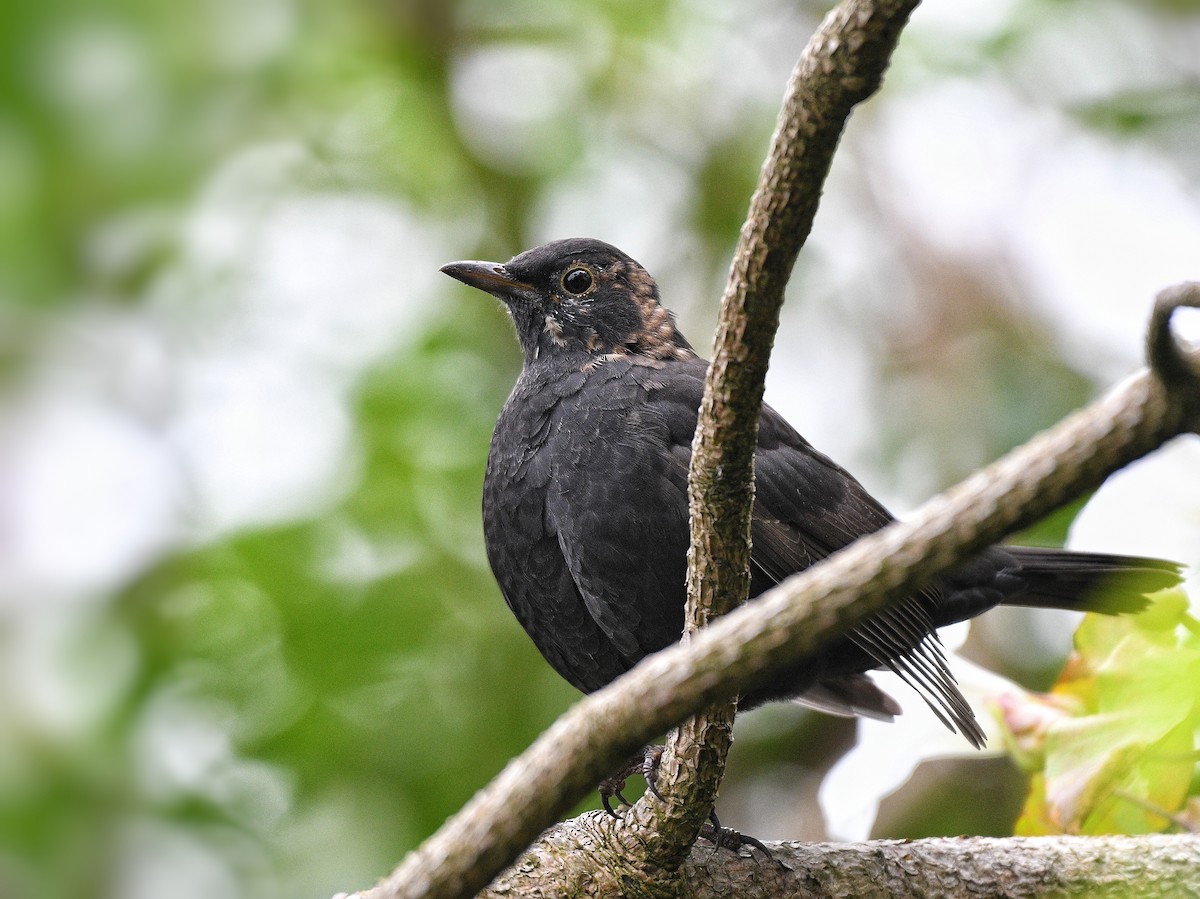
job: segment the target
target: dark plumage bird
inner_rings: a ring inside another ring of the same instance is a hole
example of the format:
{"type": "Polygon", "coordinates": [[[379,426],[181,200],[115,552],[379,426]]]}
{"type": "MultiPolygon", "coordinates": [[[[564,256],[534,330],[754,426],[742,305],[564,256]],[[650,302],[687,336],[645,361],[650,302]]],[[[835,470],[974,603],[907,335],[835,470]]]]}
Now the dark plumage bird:
{"type": "MultiPolygon", "coordinates": [[[[649,273],[621,250],[597,240],[570,238],[530,250],[503,264],[471,261],[447,264],[441,271],[502,301],[511,315],[524,356],[524,367],[496,423],[484,481],[483,518],[488,558],[508,605],[548,662],[575,687],[588,693],[604,686],[646,656],[678,640],[682,632],[689,528],[686,489],[690,452],[707,365],[679,332],[649,273]]],[[[979,746],[983,733],[949,671],[935,629],[977,615],[999,604],[1120,613],[1144,608],[1143,593],[1178,583],[1178,565],[1160,560],[995,545],[904,602],[870,618],[819,657],[784,671],[739,701],[741,709],[788,698],[830,713],[890,719],[900,708],[864,674],[872,668],[890,668],[916,690],[945,723],[979,746]],[[1123,575],[1122,590],[1100,589],[1114,575],[1123,575]]],[[[766,404],[760,418],[752,531],[752,597],[892,520],[892,516],[848,473],[814,448],[766,404]]]]}

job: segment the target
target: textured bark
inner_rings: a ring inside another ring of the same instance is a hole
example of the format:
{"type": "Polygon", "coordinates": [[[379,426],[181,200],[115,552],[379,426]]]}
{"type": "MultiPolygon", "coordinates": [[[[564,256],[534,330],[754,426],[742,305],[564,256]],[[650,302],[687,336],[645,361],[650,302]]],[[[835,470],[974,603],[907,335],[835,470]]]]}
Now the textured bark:
{"type": "MultiPolygon", "coordinates": [[[[938,897],[946,899],[1096,897],[1128,899],[1166,899],[1200,896],[1200,837],[1193,835],[1006,838],[939,838],[911,841],[880,840],[863,843],[770,843],[771,859],[747,848],[736,854],[701,842],[694,846],[684,868],[683,893],[691,899],[737,896],[741,899],[869,899],[873,897],[938,897]]],[[[596,851],[605,839],[603,827],[588,831],[596,816],[587,816],[549,830],[537,846],[483,895],[487,899],[619,895],[623,887],[614,880],[577,878],[569,882],[559,878],[559,872],[578,871],[572,853],[596,851]]]]}
{"type": "Polygon", "coordinates": [[[696,885],[693,898],[735,896],[750,899],[785,896],[830,899],[866,899],[870,897],[968,897],[972,899],[1086,897],[1163,899],[1200,896],[1200,837],[1155,835],[1139,837],[950,838],[841,844],[786,844],[771,847],[781,865],[791,870],[774,877],[763,872],[771,866],[760,859],[738,858],[714,872],[711,862],[702,867],[689,865],[689,881],[696,885]]]}

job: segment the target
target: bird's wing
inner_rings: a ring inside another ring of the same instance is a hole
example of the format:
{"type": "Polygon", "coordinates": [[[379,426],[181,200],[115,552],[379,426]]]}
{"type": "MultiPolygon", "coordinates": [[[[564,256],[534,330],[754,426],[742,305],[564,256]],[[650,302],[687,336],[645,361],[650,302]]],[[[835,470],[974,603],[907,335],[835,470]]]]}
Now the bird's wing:
{"type": "MultiPolygon", "coordinates": [[[[891,522],[893,517],[850,474],[810,446],[773,408],[763,406],[756,463],[756,494],[752,536],[754,563],[769,580],[777,582],[891,522]]],[[[890,669],[911,685],[947,726],[960,731],[973,744],[982,745],[983,735],[972,711],[954,681],[935,631],[935,616],[941,598],[935,589],[926,589],[868,618],[849,633],[849,639],[878,665],[890,669]]]]}
{"type": "MultiPolygon", "coordinates": [[[[701,361],[658,368],[615,359],[586,374],[586,385],[560,400],[559,421],[552,436],[554,468],[546,508],[573,580],[589,613],[628,665],[678,640],[682,630],[688,538],[686,484],[691,445],[706,367],[701,361]]],[[[762,586],[779,581],[893,520],[853,477],[810,446],[773,410],[764,406],[756,458],[756,496],[753,526],[753,560],[762,586]]],[[[947,725],[978,744],[983,738],[970,709],[955,685],[933,626],[938,594],[928,590],[872,617],[848,634],[870,663],[891,669],[911,685],[947,725]]],[[[850,670],[821,677],[827,694],[840,675],[857,675],[850,670]]]]}

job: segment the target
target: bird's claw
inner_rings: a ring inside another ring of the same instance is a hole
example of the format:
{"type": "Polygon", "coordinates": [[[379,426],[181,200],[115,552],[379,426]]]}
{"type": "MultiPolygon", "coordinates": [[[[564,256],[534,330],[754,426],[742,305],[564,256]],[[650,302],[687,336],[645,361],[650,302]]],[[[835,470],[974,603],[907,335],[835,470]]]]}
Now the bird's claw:
{"type": "Polygon", "coordinates": [[[657,783],[664,746],[655,744],[645,748],[641,764],[641,772],[644,778],[649,792],[659,800],[665,802],[665,798],[657,788],[657,783]]]}
{"type": "Polygon", "coordinates": [[[602,780],[598,787],[602,804],[607,813],[614,818],[621,818],[620,814],[613,808],[611,801],[614,796],[618,800],[620,809],[628,807],[632,804],[622,794],[626,781],[623,773],[602,780]]]}
{"type": "Polygon", "coordinates": [[[665,801],[656,784],[663,747],[659,745],[650,745],[634,756],[620,769],[611,776],[601,781],[598,788],[603,807],[614,819],[622,816],[613,808],[611,800],[615,797],[621,809],[632,805],[622,793],[629,775],[640,774],[645,778],[648,791],[660,800],[665,801]]]}
{"type": "Polygon", "coordinates": [[[714,809],[710,814],[709,821],[701,828],[700,837],[710,842],[717,848],[725,848],[736,852],[743,846],[750,846],[760,851],[769,857],[773,857],[769,849],[758,839],[730,828],[726,828],[721,825],[714,809]]]}
{"type": "MultiPolygon", "coordinates": [[[[625,765],[611,776],[601,781],[598,788],[604,809],[613,818],[619,819],[623,816],[613,806],[611,801],[614,796],[622,809],[632,805],[622,793],[628,776],[640,773],[645,779],[648,792],[661,801],[667,801],[656,787],[664,745],[649,745],[640,753],[631,758],[625,765]]],[[[712,844],[717,849],[723,848],[736,852],[743,846],[749,846],[760,851],[769,858],[775,858],[765,844],[756,838],[722,826],[714,809],[710,812],[709,819],[700,830],[699,836],[712,844]]]]}

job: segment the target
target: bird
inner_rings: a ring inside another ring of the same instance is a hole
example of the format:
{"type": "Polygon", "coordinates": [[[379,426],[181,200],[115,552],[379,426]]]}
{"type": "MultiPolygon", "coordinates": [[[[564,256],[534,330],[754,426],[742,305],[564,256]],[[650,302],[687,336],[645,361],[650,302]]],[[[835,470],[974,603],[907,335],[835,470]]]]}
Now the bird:
{"type": "MultiPolygon", "coordinates": [[[[708,366],[680,332],[651,275],[626,253],[598,239],[570,238],[535,247],[504,262],[449,262],[440,271],[499,300],[510,315],[523,356],[523,367],[495,425],[485,468],[482,509],[486,554],[505,601],[546,661],[575,688],[591,694],[634,667],[643,658],[680,640],[683,630],[689,533],[687,483],[692,442],[708,366]]],[[[1140,611],[1149,603],[1145,595],[1179,583],[1181,566],[1161,559],[996,544],[888,608],[872,615],[823,651],[773,674],[738,699],[739,712],[773,701],[792,701],[830,714],[892,720],[902,709],[867,673],[874,669],[890,670],[917,693],[947,727],[982,748],[985,734],[955,681],[936,629],[980,614],[1000,604],[1120,614],[1140,611]]],[[[852,475],[810,444],[771,405],[763,404],[759,420],[753,501],[750,601],[778,583],[895,519],[852,475]]]]}

